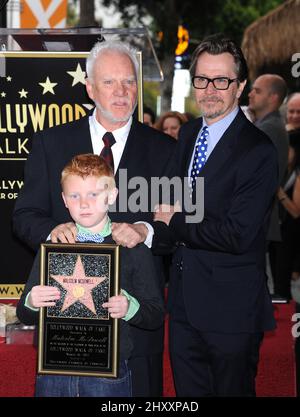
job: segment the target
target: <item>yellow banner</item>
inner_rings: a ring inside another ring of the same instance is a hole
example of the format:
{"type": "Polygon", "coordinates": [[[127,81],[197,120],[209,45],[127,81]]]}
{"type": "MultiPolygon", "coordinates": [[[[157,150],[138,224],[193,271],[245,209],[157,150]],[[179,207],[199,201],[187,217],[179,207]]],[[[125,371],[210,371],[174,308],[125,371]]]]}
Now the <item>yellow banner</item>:
{"type": "Polygon", "coordinates": [[[24,289],[25,284],[0,284],[0,299],[19,299],[24,289]]]}

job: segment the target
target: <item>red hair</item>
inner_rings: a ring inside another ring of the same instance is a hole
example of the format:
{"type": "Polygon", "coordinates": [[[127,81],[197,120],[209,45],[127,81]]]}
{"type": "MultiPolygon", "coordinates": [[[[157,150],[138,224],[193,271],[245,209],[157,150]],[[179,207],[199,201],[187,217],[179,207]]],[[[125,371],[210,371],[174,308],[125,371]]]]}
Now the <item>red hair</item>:
{"type": "Polygon", "coordinates": [[[88,176],[102,177],[105,176],[114,179],[114,174],[110,166],[101,156],[93,154],[81,154],[72,158],[72,160],[66,165],[62,171],[61,176],[61,186],[69,175],[76,175],[85,178],[88,176]]]}

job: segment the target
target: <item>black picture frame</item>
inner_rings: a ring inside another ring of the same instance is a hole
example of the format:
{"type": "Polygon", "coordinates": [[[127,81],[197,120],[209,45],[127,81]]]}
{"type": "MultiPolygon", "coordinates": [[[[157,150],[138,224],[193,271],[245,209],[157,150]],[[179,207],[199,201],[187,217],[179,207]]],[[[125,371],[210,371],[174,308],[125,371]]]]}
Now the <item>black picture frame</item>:
{"type": "Polygon", "coordinates": [[[45,374],[108,377],[118,377],[119,328],[118,320],[110,317],[106,309],[102,307],[103,302],[108,301],[109,297],[119,294],[120,289],[119,280],[119,246],[112,244],[97,244],[89,243],[59,244],[47,243],[41,245],[41,258],[40,281],[41,285],[57,286],[61,293],[61,297],[53,307],[44,307],[40,309],[39,333],[38,342],[38,374],[45,374]]]}

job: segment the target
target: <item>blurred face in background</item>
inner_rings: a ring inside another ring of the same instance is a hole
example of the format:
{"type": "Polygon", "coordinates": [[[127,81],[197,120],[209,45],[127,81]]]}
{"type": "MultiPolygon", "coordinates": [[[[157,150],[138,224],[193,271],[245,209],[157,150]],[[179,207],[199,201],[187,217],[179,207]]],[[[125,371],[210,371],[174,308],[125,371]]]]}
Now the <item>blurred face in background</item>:
{"type": "Polygon", "coordinates": [[[162,128],[163,132],[175,138],[176,139],[178,139],[178,133],[181,126],[180,121],[175,117],[168,117],[164,120],[162,128]]]}
{"type": "Polygon", "coordinates": [[[249,94],[248,93],[249,101],[249,109],[254,112],[254,113],[258,118],[268,110],[271,91],[269,83],[268,78],[264,76],[259,76],[255,81],[249,94]]]}
{"type": "Polygon", "coordinates": [[[290,99],[287,104],[287,122],[289,130],[295,129],[299,129],[300,127],[300,94],[297,94],[291,98],[290,99]]]}
{"type": "Polygon", "coordinates": [[[144,124],[145,124],[151,127],[153,126],[151,115],[147,113],[145,113],[143,114],[144,124]]]}

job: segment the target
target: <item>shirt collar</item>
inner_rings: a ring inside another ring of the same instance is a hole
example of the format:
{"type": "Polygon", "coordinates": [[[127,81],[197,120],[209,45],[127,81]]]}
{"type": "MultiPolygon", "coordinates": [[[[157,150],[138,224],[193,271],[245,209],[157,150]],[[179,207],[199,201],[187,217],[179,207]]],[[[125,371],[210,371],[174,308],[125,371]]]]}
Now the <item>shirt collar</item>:
{"type": "MultiPolygon", "coordinates": [[[[114,137],[116,141],[116,143],[120,142],[124,142],[125,143],[129,134],[130,129],[132,124],[132,116],[131,116],[128,121],[123,127],[116,129],[112,131],[114,137]]],[[[99,122],[96,117],[96,108],[95,108],[92,115],[91,120],[92,125],[96,132],[97,132],[97,136],[102,138],[103,136],[107,131],[99,122]]]]}
{"type": "Polygon", "coordinates": [[[99,232],[95,233],[89,230],[89,229],[82,226],[77,223],[76,224],[77,229],[79,233],[83,233],[87,235],[101,235],[103,238],[109,236],[111,233],[111,220],[108,216],[108,219],[105,225],[101,231],[102,232],[99,232]]]}
{"type": "Polygon", "coordinates": [[[216,122],[208,126],[204,117],[203,120],[202,130],[204,126],[207,126],[208,128],[209,133],[211,137],[217,137],[221,138],[221,137],[227,129],[234,119],[238,113],[239,109],[238,105],[227,115],[223,118],[216,122]]]}
{"type": "Polygon", "coordinates": [[[208,129],[209,137],[207,151],[207,157],[209,156],[223,135],[237,115],[239,110],[239,109],[238,105],[237,107],[233,109],[230,113],[220,120],[210,125],[208,125],[204,117],[203,120],[203,124],[199,134],[199,136],[206,125],[208,129]]]}

